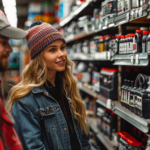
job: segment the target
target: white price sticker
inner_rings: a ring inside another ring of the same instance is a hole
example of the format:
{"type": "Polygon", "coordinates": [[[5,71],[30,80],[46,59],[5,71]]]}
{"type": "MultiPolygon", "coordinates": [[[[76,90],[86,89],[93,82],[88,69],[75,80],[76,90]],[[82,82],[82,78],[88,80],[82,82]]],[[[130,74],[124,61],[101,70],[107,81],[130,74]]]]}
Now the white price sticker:
{"type": "Polygon", "coordinates": [[[131,59],[131,63],[134,64],[134,58],[132,54],[131,59]]]}
{"type": "Polygon", "coordinates": [[[108,23],[108,18],[106,18],[105,20],[105,24],[107,27],[108,23]]]}
{"type": "Polygon", "coordinates": [[[143,16],[142,15],[142,6],[139,10],[139,17],[143,16]]]}
{"type": "Polygon", "coordinates": [[[126,20],[128,23],[129,19],[129,12],[127,12],[126,15],[126,20]]]}
{"type": "Polygon", "coordinates": [[[139,62],[139,57],[137,53],[136,56],[136,60],[135,62],[138,66],[139,62]]]}
{"type": "Polygon", "coordinates": [[[111,56],[111,52],[109,52],[111,51],[107,52],[108,60],[110,60],[111,56]]]}

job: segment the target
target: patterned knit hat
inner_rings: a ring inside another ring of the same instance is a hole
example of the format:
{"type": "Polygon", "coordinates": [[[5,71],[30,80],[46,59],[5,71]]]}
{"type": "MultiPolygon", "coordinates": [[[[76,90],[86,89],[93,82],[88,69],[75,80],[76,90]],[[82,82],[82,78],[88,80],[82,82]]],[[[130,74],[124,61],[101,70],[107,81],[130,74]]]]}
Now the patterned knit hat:
{"type": "Polygon", "coordinates": [[[48,23],[45,23],[41,21],[37,21],[33,23],[31,24],[33,25],[31,25],[29,30],[28,31],[29,34],[28,35],[26,38],[27,40],[28,46],[31,52],[30,51],[31,59],[32,59],[36,57],[43,49],[53,42],[57,40],[61,40],[65,42],[64,36],[56,29],[52,27],[53,26],[48,23]]]}

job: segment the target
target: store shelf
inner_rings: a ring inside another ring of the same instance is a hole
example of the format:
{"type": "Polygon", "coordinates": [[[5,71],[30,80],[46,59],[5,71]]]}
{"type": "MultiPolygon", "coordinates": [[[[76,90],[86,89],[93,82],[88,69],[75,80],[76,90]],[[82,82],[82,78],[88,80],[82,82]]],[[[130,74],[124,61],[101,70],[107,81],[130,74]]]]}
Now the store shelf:
{"type": "Polygon", "coordinates": [[[115,150],[116,145],[111,141],[110,141],[108,137],[103,134],[103,133],[99,131],[96,125],[96,118],[94,118],[88,117],[89,125],[92,130],[93,130],[96,135],[96,136],[101,142],[108,150],[115,150]]]}
{"type": "Polygon", "coordinates": [[[94,0],[88,0],[84,3],[78,8],[67,17],[60,22],[60,26],[64,26],[74,19],[74,18],[82,12],[86,7],[90,5],[90,3],[94,0]]]}
{"type": "Polygon", "coordinates": [[[149,130],[150,119],[145,119],[138,116],[133,113],[129,110],[128,110],[125,108],[121,106],[120,102],[113,102],[112,105],[112,109],[114,112],[116,114],[127,121],[140,130],[145,133],[147,133],[149,130]]]}
{"type": "Polygon", "coordinates": [[[149,63],[149,55],[146,53],[139,53],[135,54],[125,54],[115,55],[113,58],[114,61],[114,65],[118,65],[133,66],[147,66],[149,63]]]}
{"type": "MultiPolygon", "coordinates": [[[[102,99],[97,98],[99,99],[96,100],[96,103],[101,104],[99,105],[103,105],[102,106],[107,108],[107,100],[105,101],[102,99]]],[[[98,97],[102,97],[101,95],[98,95],[98,97]]]]}
{"type": "MultiPolygon", "coordinates": [[[[83,33],[79,35],[74,35],[74,38],[68,38],[67,43],[72,42],[75,40],[79,40],[88,36],[92,36],[98,33],[102,33],[102,32],[113,28],[113,29],[117,27],[119,26],[117,25],[123,25],[127,24],[125,25],[131,24],[129,25],[136,23],[142,23],[146,24],[150,23],[150,22],[147,9],[148,7],[148,5],[144,5],[144,6],[138,8],[127,12],[120,15],[114,18],[113,21],[112,21],[108,24],[101,27],[101,28],[88,33],[83,33]]],[[[93,0],[89,0],[85,5],[83,9],[87,7],[92,1],[93,0]]],[[[66,20],[66,25],[70,21],[69,19],[71,19],[71,14],[68,18],[68,21],[68,22],[66,20]]],[[[72,15],[72,17],[74,16],[75,18],[75,15],[72,15]]],[[[104,17],[106,17],[105,15],[104,17]]],[[[104,22],[103,24],[105,24],[104,22]]]]}
{"type": "Polygon", "coordinates": [[[97,93],[90,89],[84,86],[80,83],[78,85],[80,90],[81,90],[85,92],[94,97],[97,97],[97,93]]]}
{"type": "Polygon", "coordinates": [[[109,51],[105,51],[103,52],[98,52],[94,54],[88,54],[78,53],[70,54],[70,57],[68,54],[68,58],[71,60],[75,60],[90,61],[113,61],[113,57],[112,57],[110,52],[109,51]]]}

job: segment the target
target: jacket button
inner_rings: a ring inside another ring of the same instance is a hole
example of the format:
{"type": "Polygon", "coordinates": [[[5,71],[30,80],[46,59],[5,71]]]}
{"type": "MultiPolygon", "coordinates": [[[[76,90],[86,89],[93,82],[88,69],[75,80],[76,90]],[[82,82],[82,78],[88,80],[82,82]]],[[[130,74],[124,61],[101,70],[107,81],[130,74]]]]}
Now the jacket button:
{"type": "Polygon", "coordinates": [[[60,108],[58,108],[57,111],[60,111],[60,108]]]}
{"type": "Polygon", "coordinates": [[[64,128],[64,131],[67,131],[67,128],[64,128]]]}

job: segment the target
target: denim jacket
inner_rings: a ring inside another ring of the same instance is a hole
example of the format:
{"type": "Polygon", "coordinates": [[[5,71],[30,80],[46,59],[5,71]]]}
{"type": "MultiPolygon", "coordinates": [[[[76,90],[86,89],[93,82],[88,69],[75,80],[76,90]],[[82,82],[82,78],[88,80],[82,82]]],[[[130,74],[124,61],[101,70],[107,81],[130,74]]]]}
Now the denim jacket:
{"type": "MultiPolygon", "coordinates": [[[[61,109],[59,105],[55,99],[42,87],[34,87],[30,93],[19,100],[13,104],[12,113],[12,115],[15,121],[15,123],[14,127],[18,135],[24,149],[25,150],[71,150],[71,148],[68,127],[65,118],[61,109]]],[[[89,143],[90,136],[89,135],[87,136],[81,132],[81,129],[78,122],[73,118],[73,122],[76,133],[82,150],[91,150],[91,146],[89,143]]]]}

